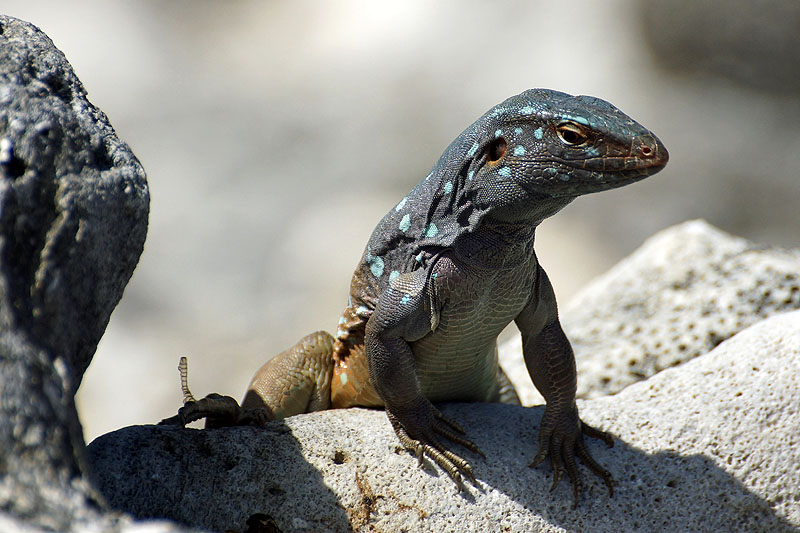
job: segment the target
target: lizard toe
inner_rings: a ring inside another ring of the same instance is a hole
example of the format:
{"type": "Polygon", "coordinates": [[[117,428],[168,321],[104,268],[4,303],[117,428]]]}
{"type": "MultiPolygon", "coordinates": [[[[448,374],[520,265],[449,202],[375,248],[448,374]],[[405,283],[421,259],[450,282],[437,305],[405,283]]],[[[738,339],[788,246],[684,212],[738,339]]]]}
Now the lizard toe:
{"type": "Polygon", "coordinates": [[[564,453],[564,464],[573,489],[573,503],[572,508],[575,509],[579,502],[583,487],[583,482],[576,463],[574,455],[572,451],[572,446],[570,445],[568,450],[565,446],[564,453]]]}
{"type": "Polygon", "coordinates": [[[595,474],[602,478],[609,491],[609,495],[612,496],[614,492],[613,487],[614,482],[613,477],[609,471],[604,468],[591,456],[583,439],[579,439],[576,445],[576,454],[585,465],[595,474]]]}
{"type": "Polygon", "coordinates": [[[540,465],[549,455],[553,471],[553,483],[550,490],[553,491],[566,471],[571,483],[573,492],[573,507],[578,504],[583,488],[583,482],[577,464],[576,458],[581,460],[593,473],[602,479],[613,496],[613,479],[610,473],[592,457],[584,440],[584,435],[602,440],[610,446],[614,443],[610,434],[594,428],[582,422],[578,416],[577,409],[546,409],[540,428],[539,448],[530,466],[534,467],[540,465]]]}
{"type": "Polygon", "coordinates": [[[614,443],[613,436],[609,433],[595,428],[581,421],[581,430],[583,434],[589,437],[599,439],[605,442],[608,447],[613,447],[614,443]]]}
{"type": "Polygon", "coordinates": [[[463,435],[467,433],[461,425],[449,418],[444,416],[439,410],[434,407],[433,410],[434,417],[439,421],[444,423],[457,432],[463,435]]]}
{"type": "Polygon", "coordinates": [[[556,488],[562,477],[564,472],[564,468],[561,455],[561,442],[555,441],[552,445],[550,454],[551,464],[553,471],[553,482],[550,489],[551,493],[556,488]]]}
{"type": "Polygon", "coordinates": [[[478,454],[484,458],[486,457],[485,455],[478,446],[468,439],[450,430],[442,424],[436,424],[434,427],[434,431],[438,434],[457,444],[478,454]]]}
{"type": "Polygon", "coordinates": [[[411,424],[412,432],[392,412],[386,411],[390,422],[403,447],[415,454],[420,465],[423,457],[427,457],[449,475],[462,491],[464,476],[476,484],[476,479],[471,465],[464,459],[446,446],[439,437],[443,437],[483,456],[481,450],[463,435],[463,429],[457,424],[445,418],[431,405],[431,416],[424,425],[418,420],[411,424]]]}

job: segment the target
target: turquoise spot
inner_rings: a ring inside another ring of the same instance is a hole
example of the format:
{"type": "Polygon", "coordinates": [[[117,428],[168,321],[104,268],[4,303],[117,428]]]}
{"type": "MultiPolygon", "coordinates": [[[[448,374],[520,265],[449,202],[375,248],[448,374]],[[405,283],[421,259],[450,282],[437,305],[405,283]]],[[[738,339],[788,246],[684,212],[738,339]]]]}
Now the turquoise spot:
{"type": "Polygon", "coordinates": [[[559,174],[558,177],[561,181],[569,181],[570,177],[569,174],[559,174]]]}
{"type": "Polygon", "coordinates": [[[523,132],[522,128],[517,127],[516,129],[515,127],[514,133],[517,135],[521,135],[523,132]]]}
{"type": "Polygon", "coordinates": [[[357,308],[356,313],[359,317],[360,316],[368,315],[370,312],[369,308],[363,305],[362,305],[357,308]]]}
{"type": "Polygon", "coordinates": [[[436,279],[438,277],[438,273],[432,273],[431,275],[432,279],[436,279]]]}
{"type": "Polygon", "coordinates": [[[400,301],[402,305],[408,304],[411,298],[409,294],[407,292],[401,299],[400,301]]]}
{"type": "Polygon", "coordinates": [[[472,146],[467,153],[467,156],[470,157],[474,156],[479,146],[477,142],[474,142],[472,146]]]}
{"type": "Polygon", "coordinates": [[[452,192],[453,186],[452,182],[451,181],[447,181],[444,186],[444,190],[445,194],[449,194],[452,192]]]}
{"type": "Polygon", "coordinates": [[[340,380],[342,385],[346,385],[348,380],[348,378],[347,374],[343,373],[341,374],[340,375],[340,380]]]}
{"type": "Polygon", "coordinates": [[[522,146],[520,145],[515,147],[513,154],[516,156],[520,156],[525,155],[526,151],[526,149],[522,146]]]}
{"type": "Polygon", "coordinates": [[[587,119],[580,116],[564,115],[563,114],[562,119],[572,121],[589,127],[589,123],[587,119]]]}
{"type": "Polygon", "coordinates": [[[391,272],[389,276],[389,280],[390,282],[392,281],[400,275],[399,271],[395,270],[391,272]]]}
{"type": "Polygon", "coordinates": [[[370,269],[372,273],[375,277],[379,277],[383,274],[384,268],[384,262],[382,258],[374,256],[368,254],[365,258],[367,263],[370,265],[370,269]]]}
{"type": "Polygon", "coordinates": [[[395,209],[398,213],[405,205],[408,199],[408,197],[404,197],[397,205],[395,208],[395,209]]]}
{"type": "Polygon", "coordinates": [[[438,234],[438,230],[439,231],[437,227],[434,223],[430,223],[425,230],[425,237],[429,237],[430,238],[434,237],[438,234]]]}
{"type": "Polygon", "coordinates": [[[497,129],[494,134],[495,138],[500,137],[502,135],[502,131],[501,129],[497,129]]]}
{"type": "Polygon", "coordinates": [[[589,155],[593,157],[595,157],[599,156],[599,150],[595,147],[589,147],[585,149],[585,152],[589,155]]]}
{"type": "Polygon", "coordinates": [[[423,252],[420,252],[415,258],[416,261],[421,263],[423,259],[423,252]]]}
{"type": "Polygon", "coordinates": [[[526,115],[530,115],[534,113],[535,111],[534,107],[529,106],[525,106],[520,109],[520,113],[526,115]]]}
{"type": "Polygon", "coordinates": [[[470,170],[472,171],[469,171],[468,176],[467,176],[469,180],[472,180],[474,177],[474,171],[470,170]]]}
{"type": "Polygon", "coordinates": [[[540,127],[533,131],[533,133],[535,138],[539,140],[541,140],[543,137],[543,132],[541,127],[540,127]]]}
{"type": "Polygon", "coordinates": [[[410,220],[410,216],[409,214],[405,214],[401,220],[399,224],[399,229],[404,232],[408,230],[411,224],[410,220]]]}
{"type": "Polygon", "coordinates": [[[511,171],[509,167],[505,166],[498,170],[498,174],[501,176],[508,177],[511,175],[511,171]]]}
{"type": "Polygon", "coordinates": [[[344,316],[340,316],[338,324],[340,325],[344,324],[346,321],[345,317],[344,316]]]}

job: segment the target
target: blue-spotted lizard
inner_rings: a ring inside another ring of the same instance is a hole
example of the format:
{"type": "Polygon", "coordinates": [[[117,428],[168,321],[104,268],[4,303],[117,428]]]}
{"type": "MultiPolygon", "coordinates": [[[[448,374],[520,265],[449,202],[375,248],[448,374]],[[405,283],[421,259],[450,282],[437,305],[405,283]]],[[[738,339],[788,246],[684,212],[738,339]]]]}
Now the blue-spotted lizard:
{"type": "Polygon", "coordinates": [[[536,88],[510,98],[489,110],[451,143],[430,173],[377,223],[351,281],[350,300],[341,317],[336,337],[317,331],[266,363],[254,376],[240,408],[234,399],[213,394],[197,402],[190,397],[178,415],[164,422],[182,424],[207,416],[207,426],[257,423],[316,410],[354,406],[383,406],[402,446],[434,461],[460,485],[463,474],[475,481],[470,464],[450,449],[449,440],[482,455],[457,424],[443,416],[432,403],[451,401],[516,401],[516,395],[498,364],[496,338],[512,320],[522,333],[524,359],[532,380],[547,402],[532,467],[549,457],[554,471],[554,487],[565,471],[571,480],[576,505],[583,485],[574,459],[578,457],[613,490],[612,475],[592,458],[584,441],[584,434],[612,443],[611,436],[580,421],[575,400],[576,372],[572,349],[560,326],[553,289],[533,250],[536,226],[581,195],[619,187],[642,179],[663,169],[669,153],[655,135],[604,100],[536,88]]]}

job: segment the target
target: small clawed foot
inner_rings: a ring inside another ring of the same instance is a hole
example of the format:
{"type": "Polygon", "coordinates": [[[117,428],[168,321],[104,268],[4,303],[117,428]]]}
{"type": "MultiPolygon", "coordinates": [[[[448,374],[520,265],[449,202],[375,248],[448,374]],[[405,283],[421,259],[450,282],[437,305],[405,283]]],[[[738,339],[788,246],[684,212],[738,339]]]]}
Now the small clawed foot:
{"type": "Polygon", "coordinates": [[[592,472],[601,477],[608,488],[610,496],[613,496],[613,476],[591,456],[584,440],[584,435],[602,440],[610,447],[613,446],[613,438],[610,434],[592,427],[577,418],[577,410],[565,413],[557,413],[553,415],[546,409],[542,422],[539,439],[539,448],[529,467],[535,467],[541,464],[549,455],[553,471],[553,483],[550,490],[554,490],[566,471],[572,485],[573,493],[573,509],[577,507],[583,488],[583,482],[574,458],[578,457],[592,472]]]}
{"type": "Polygon", "coordinates": [[[213,393],[198,401],[194,397],[188,388],[188,366],[186,357],[181,357],[178,367],[184,404],[176,415],[162,420],[157,425],[175,425],[183,427],[192,422],[206,418],[206,428],[214,428],[247,425],[260,426],[272,419],[271,413],[264,408],[242,408],[234,398],[213,393]]]}
{"type": "Polygon", "coordinates": [[[415,454],[421,465],[423,456],[427,456],[450,476],[456,484],[459,491],[463,490],[463,476],[467,477],[473,484],[477,483],[472,467],[466,460],[450,450],[441,442],[441,436],[464,447],[480,455],[485,458],[484,453],[472,442],[462,435],[466,433],[460,425],[444,416],[428,402],[426,407],[420,407],[425,413],[416,412],[414,417],[409,419],[404,423],[390,411],[386,410],[390,421],[403,447],[415,454]]]}
{"type": "Polygon", "coordinates": [[[221,427],[242,425],[240,421],[242,411],[237,401],[231,397],[212,393],[197,401],[192,400],[185,403],[175,416],[162,420],[158,425],[175,425],[184,426],[192,422],[205,418],[207,427],[221,427]]]}

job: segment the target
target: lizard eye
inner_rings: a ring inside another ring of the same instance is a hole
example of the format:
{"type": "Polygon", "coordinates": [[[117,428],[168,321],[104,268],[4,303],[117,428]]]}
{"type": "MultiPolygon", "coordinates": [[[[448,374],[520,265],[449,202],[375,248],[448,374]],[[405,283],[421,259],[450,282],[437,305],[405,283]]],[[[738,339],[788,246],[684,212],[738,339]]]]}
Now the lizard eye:
{"type": "Polygon", "coordinates": [[[556,127],[556,131],[561,141],[570,146],[577,146],[585,143],[588,139],[582,127],[572,122],[562,122],[556,127]]]}
{"type": "Polygon", "coordinates": [[[505,154],[507,150],[507,143],[503,137],[498,137],[491,142],[488,147],[487,152],[487,157],[489,162],[495,162],[502,158],[505,154]]]}

